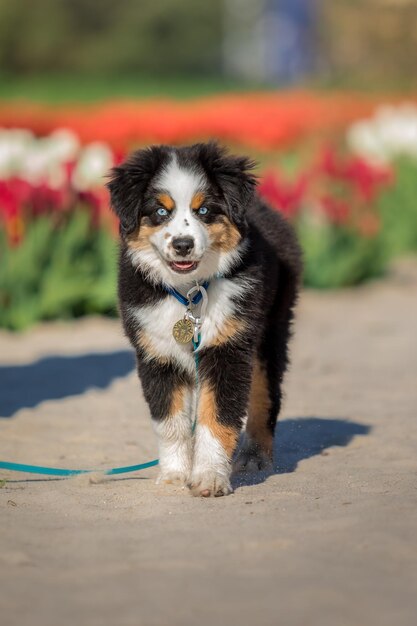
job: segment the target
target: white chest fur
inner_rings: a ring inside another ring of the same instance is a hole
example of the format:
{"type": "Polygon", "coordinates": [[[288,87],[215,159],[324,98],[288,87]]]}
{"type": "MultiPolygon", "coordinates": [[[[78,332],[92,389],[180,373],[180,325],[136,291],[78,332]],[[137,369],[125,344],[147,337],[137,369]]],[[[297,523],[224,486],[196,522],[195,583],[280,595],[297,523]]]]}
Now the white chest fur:
{"type": "MultiPolygon", "coordinates": [[[[195,366],[191,344],[182,345],[177,343],[172,334],[172,330],[175,323],[184,316],[186,310],[184,305],[177,301],[175,297],[169,296],[156,305],[130,308],[130,314],[139,322],[142,331],[146,333],[147,341],[151,343],[153,352],[160,357],[176,362],[189,371],[194,372],[195,366]]],[[[241,301],[247,287],[244,280],[219,278],[212,281],[208,288],[208,304],[202,326],[199,350],[210,345],[222,330],[226,322],[235,312],[241,301]]]]}

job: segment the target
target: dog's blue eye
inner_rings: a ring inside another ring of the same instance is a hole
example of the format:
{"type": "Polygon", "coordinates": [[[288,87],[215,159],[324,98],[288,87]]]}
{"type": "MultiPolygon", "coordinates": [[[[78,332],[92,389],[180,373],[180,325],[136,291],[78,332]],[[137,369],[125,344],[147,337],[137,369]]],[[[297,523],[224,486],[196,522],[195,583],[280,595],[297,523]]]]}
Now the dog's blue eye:
{"type": "Polygon", "coordinates": [[[159,216],[164,217],[168,215],[168,210],[162,207],[159,207],[156,212],[159,216]]]}
{"type": "Polygon", "coordinates": [[[198,209],[198,214],[201,215],[206,215],[208,212],[208,208],[204,206],[203,206],[198,209]]]}

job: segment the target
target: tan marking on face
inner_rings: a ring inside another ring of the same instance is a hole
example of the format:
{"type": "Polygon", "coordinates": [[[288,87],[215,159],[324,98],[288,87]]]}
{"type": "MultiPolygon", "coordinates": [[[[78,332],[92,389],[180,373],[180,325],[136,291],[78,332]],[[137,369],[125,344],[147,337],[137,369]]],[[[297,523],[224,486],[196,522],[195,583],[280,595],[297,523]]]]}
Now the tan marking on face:
{"type": "Polygon", "coordinates": [[[162,225],[153,226],[150,222],[149,218],[145,216],[141,220],[140,226],[132,233],[128,235],[126,239],[128,247],[137,250],[143,250],[149,248],[151,245],[149,240],[152,235],[156,232],[162,228],[162,225]]]}
{"type": "Polygon", "coordinates": [[[241,239],[241,236],[238,230],[230,221],[226,216],[222,216],[221,222],[216,222],[207,225],[207,229],[210,235],[212,242],[212,247],[216,250],[224,252],[227,252],[235,248],[239,243],[241,239]]]}
{"type": "Polygon", "coordinates": [[[203,192],[197,192],[193,197],[191,203],[191,209],[196,210],[198,210],[202,205],[205,197],[203,192]]]}
{"type": "Polygon", "coordinates": [[[236,429],[222,425],[218,420],[218,410],[214,392],[208,384],[204,383],[201,387],[198,410],[198,423],[209,428],[212,434],[220,443],[230,458],[236,447],[238,436],[238,432],[236,429]]]}
{"type": "Polygon", "coordinates": [[[171,233],[167,232],[166,232],[164,236],[164,239],[169,239],[167,238],[171,237],[171,233]]]}
{"type": "Polygon", "coordinates": [[[207,345],[210,346],[218,346],[223,344],[229,341],[245,331],[247,327],[247,323],[244,321],[233,317],[229,317],[225,322],[217,334],[207,345]]]}
{"type": "Polygon", "coordinates": [[[267,373],[265,368],[258,358],[255,358],[250,392],[249,403],[248,419],[246,427],[246,431],[250,438],[257,443],[262,450],[272,459],[273,441],[272,434],[268,427],[269,414],[271,407],[271,402],[268,388],[267,373]]]}
{"type": "Polygon", "coordinates": [[[165,208],[169,211],[173,210],[175,206],[175,202],[174,201],[169,194],[161,193],[163,194],[158,194],[157,197],[158,200],[163,206],[165,208]]]}
{"type": "Polygon", "coordinates": [[[137,334],[137,343],[138,347],[142,348],[148,357],[159,362],[160,364],[164,365],[169,363],[171,361],[166,356],[162,356],[155,348],[152,341],[151,337],[147,333],[140,329],[137,334]]]}

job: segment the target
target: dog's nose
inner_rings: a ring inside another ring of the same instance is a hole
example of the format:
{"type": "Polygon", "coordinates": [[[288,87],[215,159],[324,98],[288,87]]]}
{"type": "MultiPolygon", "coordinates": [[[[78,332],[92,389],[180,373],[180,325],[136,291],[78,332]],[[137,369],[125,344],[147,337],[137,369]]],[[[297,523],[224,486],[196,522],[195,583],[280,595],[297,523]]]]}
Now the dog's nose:
{"type": "Polygon", "coordinates": [[[175,237],[172,241],[172,245],[174,249],[179,255],[183,256],[187,256],[191,252],[194,247],[194,242],[193,238],[189,237],[175,237]]]}

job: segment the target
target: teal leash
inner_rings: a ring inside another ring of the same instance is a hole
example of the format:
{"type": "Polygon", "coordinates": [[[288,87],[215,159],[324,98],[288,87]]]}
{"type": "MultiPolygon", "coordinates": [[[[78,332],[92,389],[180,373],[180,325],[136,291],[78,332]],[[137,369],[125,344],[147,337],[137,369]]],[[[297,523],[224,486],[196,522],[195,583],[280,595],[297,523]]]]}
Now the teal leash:
{"type": "MultiPolygon", "coordinates": [[[[69,477],[93,473],[100,473],[106,475],[115,475],[140,471],[159,465],[159,459],[155,459],[144,463],[129,466],[117,467],[104,470],[102,469],[74,469],[58,468],[36,465],[0,461],[0,469],[11,471],[45,475],[52,476],[69,477]]],[[[195,379],[196,383],[196,389],[198,390],[199,381],[198,372],[199,361],[197,349],[200,343],[200,335],[197,341],[192,340],[194,354],[196,375],[195,379]]],[[[196,412],[192,428],[192,434],[194,434],[197,422],[197,412],[196,412]]]]}
{"type": "Polygon", "coordinates": [[[8,462],[0,461],[0,469],[11,471],[38,474],[53,476],[68,477],[92,473],[103,473],[106,475],[114,475],[143,470],[150,467],[157,466],[160,460],[156,459],[151,461],[135,465],[122,467],[117,467],[105,470],[95,469],[71,469],[59,468],[8,462]]]}
{"type": "MultiPolygon", "coordinates": [[[[196,342],[192,339],[193,350],[194,348],[195,371],[196,375],[195,376],[195,386],[198,394],[199,384],[198,368],[199,366],[199,355],[197,349],[200,343],[200,334],[198,337],[198,341],[196,342]]],[[[197,421],[197,401],[196,403],[195,415],[192,427],[192,435],[194,435],[196,427],[197,421]]]]}

